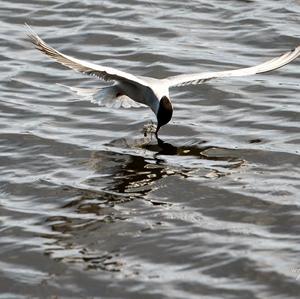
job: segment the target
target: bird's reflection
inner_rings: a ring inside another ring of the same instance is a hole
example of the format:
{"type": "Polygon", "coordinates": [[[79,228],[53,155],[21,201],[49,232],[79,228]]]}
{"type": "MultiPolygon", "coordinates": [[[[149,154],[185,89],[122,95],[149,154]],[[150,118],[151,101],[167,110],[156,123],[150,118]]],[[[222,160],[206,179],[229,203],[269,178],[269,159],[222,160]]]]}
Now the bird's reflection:
{"type": "Polygon", "coordinates": [[[52,237],[54,241],[47,252],[54,258],[67,262],[78,263],[88,269],[99,269],[113,271],[119,271],[123,264],[118,260],[119,248],[112,245],[111,238],[118,240],[117,244],[122,244],[123,235],[129,235],[145,229],[144,224],[131,222],[131,207],[143,206],[143,201],[148,208],[150,203],[153,207],[159,206],[163,207],[173,204],[160,200],[154,200],[148,195],[159,187],[158,181],[170,176],[178,176],[184,178],[195,176],[195,166],[187,165],[183,166],[169,163],[167,157],[171,156],[181,160],[186,157],[193,159],[193,165],[197,162],[197,168],[204,168],[203,174],[212,171],[220,174],[220,167],[227,169],[240,167],[243,160],[234,156],[231,150],[206,145],[205,141],[193,146],[175,146],[160,139],[156,141],[119,139],[107,145],[107,150],[90,152],[89,158],[83,164],[92,171],[93,175],[83,179],[80,185],[64,185],[55,187],[69,193],[70,200],[58,210],[58,216],[47,218],[47,222],[55,233],[52,237]],[[208,168],[203,161],[210,163],[208,168]],[[221,166],[217,163],[224,162],[221,166]]]}
{"type": "Polygon", "coordinates": [[[241,166],[245,161],[241,158],[235,155],[229,155],[235,152],[231,149],[219,147],[211,145],[206,145],[208,141],[202,140],[204,141],[197,142],[197,145],[189,146],[176,146],[171,144],[164,141],[156,136],[157,144],[148,143],[142,146],[150,151],[154,152],[154,157],[160,161],[164,155],[167,156],[186,156],[195,157],[196,159],[200,159],[214,161],[227,161],[229,165],[224,165],[224,168],[237,168],[241,166]]]}

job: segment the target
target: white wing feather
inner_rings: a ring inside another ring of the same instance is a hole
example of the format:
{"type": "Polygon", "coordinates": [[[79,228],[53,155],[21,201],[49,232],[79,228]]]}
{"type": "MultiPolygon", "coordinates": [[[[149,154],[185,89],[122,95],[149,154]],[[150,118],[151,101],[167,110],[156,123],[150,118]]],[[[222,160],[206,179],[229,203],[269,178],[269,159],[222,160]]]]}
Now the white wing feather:
{"type": "Polygon", "coordinates": [[[35,46],[39,50],[43,53],[60,63],[78,72],[84,73],[86,74],[95,76],[106,81],[110,81],[129,82],[135,84],[140,84],[144,86],[148,86],[147,82],[131,74],[109,67],[98,65],[92,63],[77,59],[71,56],[62,53],[58,51],[51,47],[45,42],[26,24],[29,32],[28,35],[31,41],[35,46]]]}
{"type": "Polygon", "coordinates": [[[209,72],[190,74],[185,74],[174,76],[168,77],[163,80],[171,87],[178,86],[193,85],[200,84],[208,80],[215,78],[237,76],[244,76],[251,75],[268,72],[279,68],[289,63],[295,59],[300,55],[300,45],[294,49],[286,53],[279,57],[270,60],[264,63],[260,64],[256,66],[232,70],[216,72],[209,72]]]}

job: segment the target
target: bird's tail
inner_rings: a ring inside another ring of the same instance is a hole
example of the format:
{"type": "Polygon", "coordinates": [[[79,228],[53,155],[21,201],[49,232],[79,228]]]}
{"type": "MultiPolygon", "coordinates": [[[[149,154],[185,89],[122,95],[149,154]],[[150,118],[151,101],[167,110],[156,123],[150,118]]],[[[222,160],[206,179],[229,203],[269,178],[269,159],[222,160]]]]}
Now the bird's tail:
{"type": "Polygon", "coordinates": [[[80,99],[87,100],[100,106],[105,106],[111,108],[129,108],[133,107],[137,108],[143,106],[143,105],[136,102],[131,99],[125,95],[120,94],[118,86],[116,85],[100,88],[83,88],[73,87],[61,84],[58,85],[68,89],[77,95],[80,99]]]}

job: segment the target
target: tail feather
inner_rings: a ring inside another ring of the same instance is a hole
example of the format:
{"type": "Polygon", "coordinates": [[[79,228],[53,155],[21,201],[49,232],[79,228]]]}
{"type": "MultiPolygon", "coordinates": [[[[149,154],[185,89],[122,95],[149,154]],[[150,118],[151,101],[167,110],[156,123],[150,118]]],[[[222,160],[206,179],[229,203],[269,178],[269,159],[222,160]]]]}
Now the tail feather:
{"type": "Polygon", "coordinates": [[[144,106],[144,105],[136,102],[131,99],[125,95],[121,95],[117,96],[119,92],[119,88],[115,85],[101,88],[83,88],[73,87],[61,84],[57,84],[72,91],[82,99],[87,100],[100,106],[105,106],[111,108],[133,108],[131,107],[138,108],[144,106]]]}

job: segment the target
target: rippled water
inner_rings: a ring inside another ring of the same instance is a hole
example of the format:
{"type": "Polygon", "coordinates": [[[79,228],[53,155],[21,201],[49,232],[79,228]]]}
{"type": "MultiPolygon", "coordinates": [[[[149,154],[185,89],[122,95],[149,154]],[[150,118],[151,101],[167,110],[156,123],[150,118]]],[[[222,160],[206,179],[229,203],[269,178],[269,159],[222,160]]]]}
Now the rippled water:
{"type": "Polygon", "coordinates": [[[299,298],[300,286],[300,166],[299,149],[300,141],[299,60],[275,72],[252,77],[217,80],[201,86],[173,89],[171,93],[175,109],[172,122],[161,130],[161,138],[166,142],[157,144],[156,140],[143,134],[143,126],[155,118],[147,108],[116,110],[98,107],[75,96],[55,83],[87,87],[103,86],[103,82],[76,73],[58,65],[36,51],[27,40],[23,25],[26,21],[49,43],[67,54],[130,71],[135,74],[162,77],[179,73],[220,70],[252,65],[277,56],[299,44],[300,20],[300,2],[295,0],[275,1],[156,1],[63,1],[1,0],[0,7],[0,147],[0,224],[0,298],[272,298],[299,298]]]}

